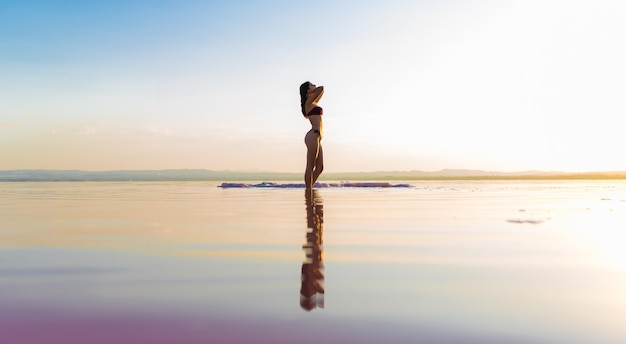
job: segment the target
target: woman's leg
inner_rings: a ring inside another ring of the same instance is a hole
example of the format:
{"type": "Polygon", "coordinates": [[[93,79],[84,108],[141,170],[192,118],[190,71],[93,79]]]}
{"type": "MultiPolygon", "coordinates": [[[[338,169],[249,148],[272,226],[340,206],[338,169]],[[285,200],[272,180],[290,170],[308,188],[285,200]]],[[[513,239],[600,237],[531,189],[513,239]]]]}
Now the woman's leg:
{"type": "Polygon", "coordinates": [[[313,173],[312,180],[312,184],[316,184],[315,183],[322,172],[324,167],[323,160],[323,149],[321,143],[318,139],[318,151],[317,158],[315,162],[315,167],[313,173]]]}
{"type": "MultiPolygon", "coordinates": [[[[307,133],[305,137],[305,143],[307,147],[307,160],[305,172],[304,177],[306,189],[311,189],[313,185],[321,172],[321,168],[318,173],[318,163],[320,156],[321,147],[318,133],[311,132],[307,133]]],[[[323,169],[323,162],[322,167],[323,169]]]]}

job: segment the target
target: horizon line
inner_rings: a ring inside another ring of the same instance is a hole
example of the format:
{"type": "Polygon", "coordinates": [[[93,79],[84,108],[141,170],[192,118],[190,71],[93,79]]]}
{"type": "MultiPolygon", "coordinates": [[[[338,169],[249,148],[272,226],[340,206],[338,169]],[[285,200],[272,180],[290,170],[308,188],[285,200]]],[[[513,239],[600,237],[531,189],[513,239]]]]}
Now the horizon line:
{"type": "MultiPolygon", "coordinates": [[[[626,173],[626,170],[594,170],[578,171],[556,170],[549,170],[531,169],[511,171],[492,170],[465,168],[445,168],[437,170],[422,170],[418,169],[404,170],[381,170],[359,171],[332,171],[324,172],[324,174],[353,174],[376,173],[430,173],[453,172],[474,172],[487,173],[510,174],[522,173],[525,174],[533,173],[542,174],[593,174],[616,173],[626,173]]],[[[98,170],[82,169],[60,169],[38,168],[15,168],[13,169],[0,169],[0,172],[35,171],[64,172],[77,172],[96,173],[119,172],[151,172],[174,171],[200,171],[230,173],[237,173],[256,174],[260,173],[281,174],[298,174],[304,172],[263,170],[247,169],[238,170],[236,169],[221,169],[195,168],[172,168],[150,169],[102,169],[98,170]]]]}

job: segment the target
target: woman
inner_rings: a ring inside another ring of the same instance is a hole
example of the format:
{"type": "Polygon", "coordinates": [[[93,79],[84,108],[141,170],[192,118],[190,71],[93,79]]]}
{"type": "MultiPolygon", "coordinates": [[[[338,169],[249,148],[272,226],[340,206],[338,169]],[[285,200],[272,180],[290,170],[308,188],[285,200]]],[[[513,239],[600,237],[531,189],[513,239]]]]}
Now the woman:
{"type": "Polygon", "coordinates": [[[304,178],[306,188],[311,189],[317,180],[323,169],[323,152],[321,144],[322,132],[322,119],[323,109],[317,105],[324,92],[323,86],[317,86],[307,81],[300,86],[301,106],[302,114],[311,122],[311,128],[305,136],[305,143],[307,147],[307,160],[304,178]]]}

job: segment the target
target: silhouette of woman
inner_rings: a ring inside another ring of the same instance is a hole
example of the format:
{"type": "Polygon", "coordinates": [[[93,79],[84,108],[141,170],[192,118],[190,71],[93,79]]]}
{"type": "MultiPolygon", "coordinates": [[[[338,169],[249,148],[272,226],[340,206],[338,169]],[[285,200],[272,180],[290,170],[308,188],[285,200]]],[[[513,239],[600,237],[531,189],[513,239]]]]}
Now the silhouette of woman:
{"type": "Polygon", "coordinates": [[[323,242],[323,200],[319,195],[317,190],[306,190],[305,195],[307,215],[307,223],[306,242],[303,246],[303,250],[305,254],[305,259],[302,265],[301,276],[300,303],[301,307],[305,310],[310,311],[315,308],[324,308],[324,285],[323,242]]]}
{"type": "Polygon", "coordinates": [[[305,118],[309,119],[311,124],[311,128],[307,133],[304,140],[307,147],[307,157],[306,168],[304,176],[306,189],[311,189],[317,180],[323,169],[323,152],[321,143],[322,133],[322,119],[323,109],[317,104],[321,98],[324,92],[323,86],[317,86],[307,81],[300,86],[301,110],[305,118]]]}

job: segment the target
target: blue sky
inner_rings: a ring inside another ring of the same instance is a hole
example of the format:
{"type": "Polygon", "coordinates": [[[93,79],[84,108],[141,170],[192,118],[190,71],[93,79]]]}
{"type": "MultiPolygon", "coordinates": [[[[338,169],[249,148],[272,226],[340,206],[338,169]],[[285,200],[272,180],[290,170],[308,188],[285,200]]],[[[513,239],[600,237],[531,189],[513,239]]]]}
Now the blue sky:
{"type": "Polygon", "coordinates": [[[17,1],[0,3],[0,169],[36,168],[93,170],[191,168],[247,170],[301,171],[305,163],[303,137],[309,126],[299,113],[298,85],[307,79],[324,86],[325,155],[327,171],[430,170],[461,168],[512,171],[532,169],[577,171],[626,170],[626,161],[618,157],[626,141],[619,124],[624,112],[626,45],[624,41],[626,6],[622,1],[397,1],[105,1],[17,1]]]}

